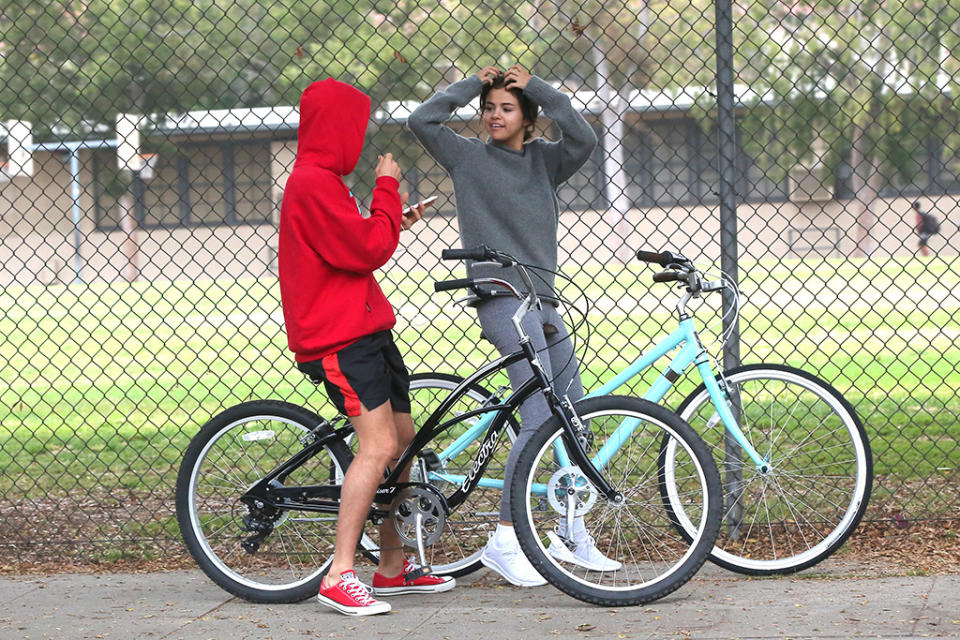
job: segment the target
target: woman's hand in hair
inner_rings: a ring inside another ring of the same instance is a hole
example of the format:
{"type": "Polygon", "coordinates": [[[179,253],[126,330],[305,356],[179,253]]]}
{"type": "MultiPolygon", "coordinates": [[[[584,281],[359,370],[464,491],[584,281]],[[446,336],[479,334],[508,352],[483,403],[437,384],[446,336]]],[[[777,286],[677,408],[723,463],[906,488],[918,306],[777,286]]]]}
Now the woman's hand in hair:
{"type": "Polygon", "coordinates": [[[490,65],[477,72],[477,74],[481,79],[483,83],[489,85],[493,83],[496,77],[502,74],[502,73],[496,66],[490,65]]]}
{"type": "Polygon", "coordinates": [[[506,89],[517,89],[524,90],[531,77],[530,73],[517,63],[508,69],[504,76],[505,81],[504,85],[506,89]]]}

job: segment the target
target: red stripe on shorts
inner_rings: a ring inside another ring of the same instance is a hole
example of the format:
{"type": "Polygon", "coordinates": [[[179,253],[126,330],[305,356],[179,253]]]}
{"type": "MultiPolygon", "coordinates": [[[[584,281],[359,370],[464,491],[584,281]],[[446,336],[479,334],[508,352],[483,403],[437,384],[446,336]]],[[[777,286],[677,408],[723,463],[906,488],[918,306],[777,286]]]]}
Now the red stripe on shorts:
{"type": "Polygon", "coordinates": [[[329,381],[338,387],[344,397],[344,402],[348,417],[359,416],[362,412],[362,405],[357,394],[350,385],[340,368],[338,354],[336,353],[323,357],[322,364],[325,373],[329,381]]]}

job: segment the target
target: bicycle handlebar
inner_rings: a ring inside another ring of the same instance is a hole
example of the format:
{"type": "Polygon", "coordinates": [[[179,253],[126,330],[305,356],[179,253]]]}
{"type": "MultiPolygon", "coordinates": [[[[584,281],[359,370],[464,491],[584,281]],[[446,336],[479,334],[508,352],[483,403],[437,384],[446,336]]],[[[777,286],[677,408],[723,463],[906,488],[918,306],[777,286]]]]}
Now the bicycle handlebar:
{"type": "Polygon", "coordinates": [[[481,246],[469,249],[443,249],[440,257],[444,260],[469,260],[487,262],[494,262],[504,266],[513,266],[517,263],[513,258],[502,253],[491,249],[486,246],[482,245],[481,246]]]}
{"type": "MultiPolygon", "coordinates": [[[[654,283],[685,282],[688,294],[698,298],[702,292],[720,291],[726,287],[723,281],[704,282],[700,273],[689,259],[680,254],[668,251],[658,253],[640,250],[636,252],[637,258],[644,262],[657,264],[669,270],[653,274],[654,283]]],[[[681,304],[685,304],[685,299],[681,304]]]]}
{"type": "Polygon", "coordinates": [[[654,252],[642,250],[637,250],[636,257],[640,260],[649,263],[651,263],[666,267],[672,264],[683,264],[690,263],[688,259],[681,255],[670,251],[654,252]]]}
{"type": "Polygon", "coordinates": [[[636,251],[636,257],[643,262],[658,264],[665,267],[667,263],[664,259],[664,253],[660,253],[641,250],[636,251]]]}
{"type": "MultiPolygon", "coordinates": [[[[445,260],[472,260],[476,263],[494,263],[504,267],[512,267],[516,269],[533,304],[540,305],[535,287],[524,265],[508,254],[491,249],[485,245],[469,249],[443,249],[440,257],[445,260]]],[[[507,282],[496,279],[483,278],[479,279],[459,279],[435,283],[434,288],[436,292],[461,288],[470,288],[479,295],[483,293],[476,287],[480,284],[492,284],[504,286],[517,298],[522,298],[521,292],[507,282]]]]}
{"type": "Polygon", "coordinates": [[[473,288],[476,284],[474,280],[469,278],[457,279],[452,280],[435,282],[434,287],[435,292],[439,292],[465,288],[473,288]]]}
{"type": "Polygon", "coordinates": [[[684,279],[684,275],[678,272],[674,271],[669,271],[665,272],[659,272],[653,275],[653,281],[657,283],[662,283],[675,281],[679,280],[684,279]]]}
{"type": "Polygon", "coordinates": [[[441,258],[444,260],[482,260],[486,259],[490,249],[484,246],[470,249],[443,249],[441,252],[441,258]]]}

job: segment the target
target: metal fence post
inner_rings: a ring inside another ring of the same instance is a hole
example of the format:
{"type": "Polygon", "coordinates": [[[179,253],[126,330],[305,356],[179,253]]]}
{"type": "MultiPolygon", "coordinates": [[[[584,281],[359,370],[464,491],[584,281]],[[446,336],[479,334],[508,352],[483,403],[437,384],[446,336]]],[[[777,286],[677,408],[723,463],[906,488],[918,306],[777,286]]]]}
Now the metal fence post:
{"type": "MultiPolygon", "coordinates": [[[[736,178],[736,133],[734,107],[732,10],[732,0],[719,0],[716,4],[717,123],[718,135],[719,211],[720,218],[721,268],[734,282],[738,282],[738,244],[736,178]]],[[[728,432],[725,438],[724,480],[727,512],[726,527],[731,538],[738,540],[742,518],[742,507],[737,500],[742,482],[741,448],[728,432]]],[[[724,370],[740,365],[740,336],[737,316],[731,313],[735,300],[733,293],[726,288],[723,292],[723,331],[728,337],[724,346],[724,370]]],[[[732,388],[729,392],[734,415],[740,416],[739,396],[732,388]]]]}

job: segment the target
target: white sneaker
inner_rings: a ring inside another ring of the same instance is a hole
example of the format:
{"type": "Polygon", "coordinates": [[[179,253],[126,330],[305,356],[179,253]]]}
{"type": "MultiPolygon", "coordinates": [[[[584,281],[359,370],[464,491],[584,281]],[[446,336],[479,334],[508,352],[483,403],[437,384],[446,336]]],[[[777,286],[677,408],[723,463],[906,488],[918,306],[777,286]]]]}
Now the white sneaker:
{"type": "Polygon", "coordinates": [[[506,527],[499,525],[491,536],[480,557],[482,564],[498,573],[512,584],[522,587],[532,587],[544,585],[547,581],[540,575],[525,556],[520,548],[512,527],[506,527]]]}
{"type": "MultiPolygon", "coordinates": [[[[574,522],[574,529],[573,540],[575,547],[572,551],[564,543],[558,533],[551,532],[547,533],[550,544],[547,550],[550,555],[563,562],[572,563],[593,571],[612,572],[623,568],[621,563],[605,556],[596,546],[594,538],[587,531],[582,518],[577,518],[574,522]]],[[[562,524],[558,528],[561,535],[565,528],[562,524]]]]}

